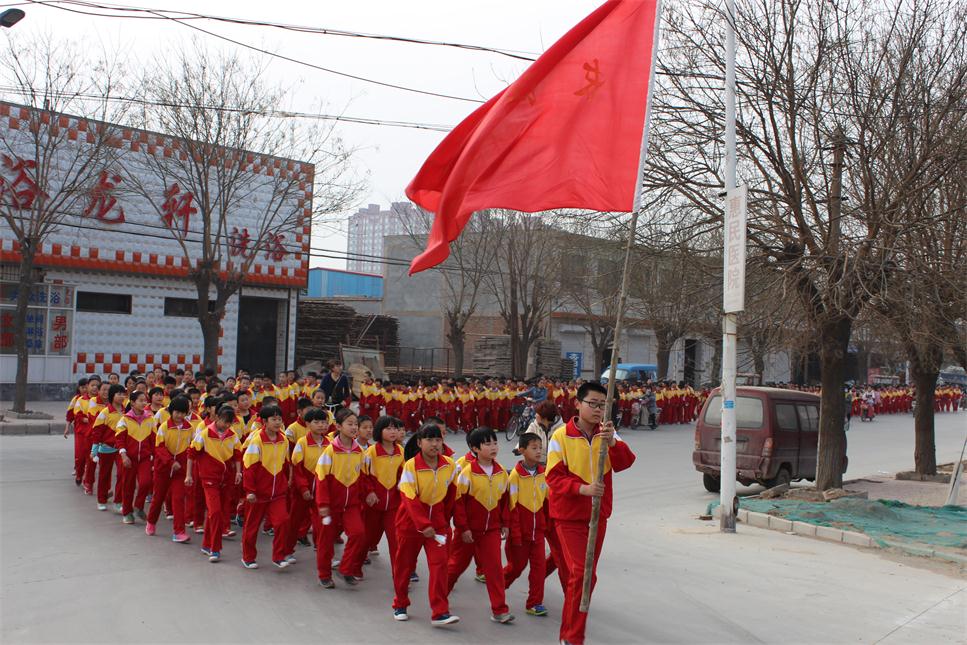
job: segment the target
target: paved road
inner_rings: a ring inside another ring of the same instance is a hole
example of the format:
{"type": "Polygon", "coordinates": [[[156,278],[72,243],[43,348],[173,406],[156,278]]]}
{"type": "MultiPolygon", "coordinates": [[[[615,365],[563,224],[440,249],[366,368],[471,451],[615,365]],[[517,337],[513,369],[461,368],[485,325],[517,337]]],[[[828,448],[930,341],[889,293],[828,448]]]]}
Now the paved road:
{"type": "MultiPolygon", "coordinates": [[[[333,643],[555,643],[562,597],[558,585],[549,580],[546,602],[552,615],[542,619],[523,615],[524,588],[519,581],[509,592],[509,601],[519,620],[512,626],[489,623],[485,589],[468,577],[459,582],[450,602],[463,621],[448,630],[430,628],[424,581],[415,586],[410,623],[400,624],[390,618],[391,586],[385,555],[367,570],[367,580],[355,589],[322,590],[315,583],[311,549],[300,551],[301,561],[287,571],[242,569],[237,542],[226,547],[225,561],[212,566],[191,546],[170,543],[166,523],[160,524],[159,537],[147,538],[142,529],[121,525],[117,515],[96,512],[92,498],[82,495],[70,482],[70,443],[57,436],[0,437],[0,641],[5,643],[64,642],[129,643],[165,642],[196,643],[328,642],[333,643]]],[[[626,434],[639,459],[633,468],[617,478],[616,513],[611,520],[589,625],[589,643],[851,642],[916,643],[962,642],[967,630],[967,580],[948,571],[937,571],[865,550],[741,526],[737,535],[721,535],[712,524],[694,519],[711,499],[690,464],[692,429],[681,426],[626,434]]],[[[879,417],[873,424],[855,425],[849,435],[850,477],[908,468],[913,464],[912,420],[908,417],[879,417]]],[[[938,417],[938,460],[956,459],[967,425],[967,412],[938,417]]],[[[260,544],[262,564],[268,564],[267,544],[260,544]]]]}

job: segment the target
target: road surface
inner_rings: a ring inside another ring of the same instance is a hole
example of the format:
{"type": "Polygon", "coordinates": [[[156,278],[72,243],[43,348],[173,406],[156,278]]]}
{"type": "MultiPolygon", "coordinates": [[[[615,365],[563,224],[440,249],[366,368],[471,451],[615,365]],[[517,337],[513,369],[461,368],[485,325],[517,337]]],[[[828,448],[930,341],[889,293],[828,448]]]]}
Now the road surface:
{"type": "MultiPolygon", "coordinates": [[[[490,623],[486,591],[467,574],[457,585],[450,606],[463,620],[449,629],[430,628],[425,578],[413,588],[409,623],[396,623],[391,616],[392,589],[385,551],[367,571],[367,579],[355,589],[322,590],[315,582],[312,548],[298,550],[299,564],[280,572],[269,565],[267,538],[260,540],[260,570],[242,569],[237,538],[225,546],[222,563],[211,564],[198,552],[198,535],[189,546],[170,543],[168,522],[161,520],[157,537],[146,538],[142,525],[123,526],[118,515],[96,512],[94,500],[75,488],[70,478],[72,442],[53,436],[0,436],[0,641],[7,643],[68,642],[115,643],[177,642],[182,643],[557,643],[562,594],[555,577],[548,580],[546,601],[551,616],[538,619],[524,615],[525,579],[519,580],[507,593],[517,623],[507,626],[490,623]]],[[[588,643],[720,643],[743,642],[826,643],[961,643],[967,631],[967,581],[949,568],[936,570],[879,553],[740,525],[737,535],[719,535],[716,525],[694,519],[715,496],[706,492],[691,464],[693,429],[678,425],[653,432],[624,433],[639,458],[631,470],[616,476],[616,511],[609,526],[588,628],[588,643]]],[[[873,424],[854,424],[849,436],[850,477],[911,468],[913,450],[912,418],[881,416],[873,424]]],[[[938,461],[955,459],[967,428],[967,412],[937,416],[938,461]]],[[[510,463],[509,444],[501,444],[502,456],[510,463]]]]}

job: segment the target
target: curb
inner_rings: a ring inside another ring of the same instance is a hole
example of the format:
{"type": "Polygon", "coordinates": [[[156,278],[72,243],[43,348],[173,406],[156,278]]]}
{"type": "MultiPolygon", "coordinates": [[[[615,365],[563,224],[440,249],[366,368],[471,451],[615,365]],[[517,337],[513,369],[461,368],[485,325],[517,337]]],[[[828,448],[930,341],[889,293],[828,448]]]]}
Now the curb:
{"type": "MultiPolygon", "coordinates": [[[[755,528],[759,528],[861,547],[872,548],[894,548],[908,555],[939,559],[967,566],[967,554],[960,554],[920,545],[905,544],[888,540],[876,540],[863,533],[833,528],[800,521],[793,521],[763,513],[749,511],[740,508],[736,515],[736,520],[755,528]]],[[[713,509],[713,517],[719,517],[720,507],[713,509]]]]}
{"type": "Polygon", "coordinates": [[[5,422],[0,425],[0,436],[25,435],[47,435],[63,432],[63,424],[59,423],[55,425],[53,422],[34,422],[30,423],[16,422],[5,422]]]}

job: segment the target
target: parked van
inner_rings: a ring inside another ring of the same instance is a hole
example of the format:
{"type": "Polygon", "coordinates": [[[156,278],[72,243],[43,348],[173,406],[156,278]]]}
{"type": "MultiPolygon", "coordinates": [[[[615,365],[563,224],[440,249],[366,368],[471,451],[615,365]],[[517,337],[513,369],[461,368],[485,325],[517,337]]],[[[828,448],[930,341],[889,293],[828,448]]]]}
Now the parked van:
{"type": "MultiPolygon", "coordinates": [[[[817,465],[820,397],[815,394],[783,389],[763,387],[738,387],[735,405],[737,425],[736,464],[738,482],[747,486],[755,482],[770,487],[796,480],[815,481],[817,465]]],[[[721,398],[720,390],[715,388],[707,400],[696,423],[693,458],[695,469],[702,473],[704,486],[709,492],[718,492],[720,488],[721,398]]]]}

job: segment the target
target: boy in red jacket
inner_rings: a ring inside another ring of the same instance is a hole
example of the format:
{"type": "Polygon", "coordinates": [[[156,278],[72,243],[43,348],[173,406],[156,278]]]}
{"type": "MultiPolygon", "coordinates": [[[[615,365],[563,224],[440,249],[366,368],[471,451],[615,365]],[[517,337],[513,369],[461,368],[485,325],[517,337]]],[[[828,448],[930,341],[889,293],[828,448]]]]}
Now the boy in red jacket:
{"type": "Polygon", "coordinates": [[[529,587],[525,613],[534,616],[547,616],[547,611],[543,604],[544,585],[546,565],[545,552],[545,538],[547,507],[547,488],[543,467],[540,462],[542,455],[540,435],[525,432],[519,439],[518,450],[523,458],[511,472],[508,480],[509,490],[510,534],[505,546],[507,564],[503,571],[505,588],[509,587],[521,574],[526,566],[530,565],[528,580],[529,587]]]}
{"type": "Polygon", "coordinates": [[[330,416],[327,410],[312,407],[300,412],[308,432],[296,441],[291,453],[292,473],[292,489],[287,553],[294,553],[295,544],[302,536],[302,527],[307,525],[311,528],[314,545],[319,546],[322,536],[322,527],[315,502],[316,478],[315,471],[319,458],[329,443],[327,436],[330,416]]]}
{"type": "Polygon", "coordinates": [[[263,428],[253,431],[243,455],[243,488],[245,495],[245,516],[242,541],[242,565],[248,569],[258,569],[256,545],[260,526],[265,517],[273,531],[272,561],[277,568],[285,568],[296,560],[288,551],[288,514],[287,510],[289,445],[283,433],[284,420],[281,408],[275,404],[264,404],[258,412],[263,428]]]}
{"type": "Polygon", "coordinates": [[[234,409],[227,405],[221,405],[213,422],[197,431],[190,448],[185,481],[186,486],[191,486],[196,474],[205,492],[206,514],[202,551],[212,563],[220,561],[223,534],[228,526],[229,506],[234,487],[241,484],[243,477],[241,469],[241,444],[239,436],[231,429],[236,417],[234,409]]]}
{"type": "Polygon", "coordinates": [[[505,625],[515,620],[506,603],[500,550],[501,542],[509,533],[508,474],[495,459],[498,451],[497,436],[491,428],[480,427],[469,433],[468,442],[475,458],[464,467],[457,479],[457,492],[454,507],[455,534],[448,564],[448,591],[452,591],[455,583],[474,557],[484,575],[492,611],[491,620],[505,625]]]}
{"type": "Polygon", "coordinates": [[[592,497],[602,497],[592,573],[592,591],[596,578],[595,572],[612,507],[612,471],[621,471],[633,465],[635,456],[627,445],[619,439],[611,422],[601,424],[605,414],[607,391],[599,382],[587,382],[577,392],[578,415],[554,432],[548,444],[548,456],[545,476],[550,492],[550,515],[554,521],[564,560],[557,565],[568,569],[560,635],[561,642],[570,645],[583,645],[587,618],[587,614],[579,610],[582,591],[592,497]],[[597,453],[603,441],[609,447],[602,484],[597,482],[597,453]]]}
{"type": "Polygon", "coordinates": [[[398,486],[404,461],[401,447],[399,443],[403,436],[403,422],[395,417],[383,416],[378,419],[374,428],[375,443],[364,452],[363,470],[367,492],[365,500],[364,521],[366,525],[367,551],[372,553],[376,549],[385,531],[391,566],[395,559],[397,544],[395,524],[400,502],[398,486]]]}
{"type": "Polygon", "coordinates": [[[323,527],[323,537],[317,548],[317,565],[320,583],[325,588],[333,588],[332,573],[332,562],[335,540],[344,530],[348,538],[342,556],[339,568],[340,575],[348,585],[356,585],[361,575],[367,546],[361,512],[363,484],[361,478],[363,452],[355,440],[358,430],[357,415],[348,408],[341,408],[336,416],[337,434],[319,458],[316,468],[316,502],[323,527]]]}

